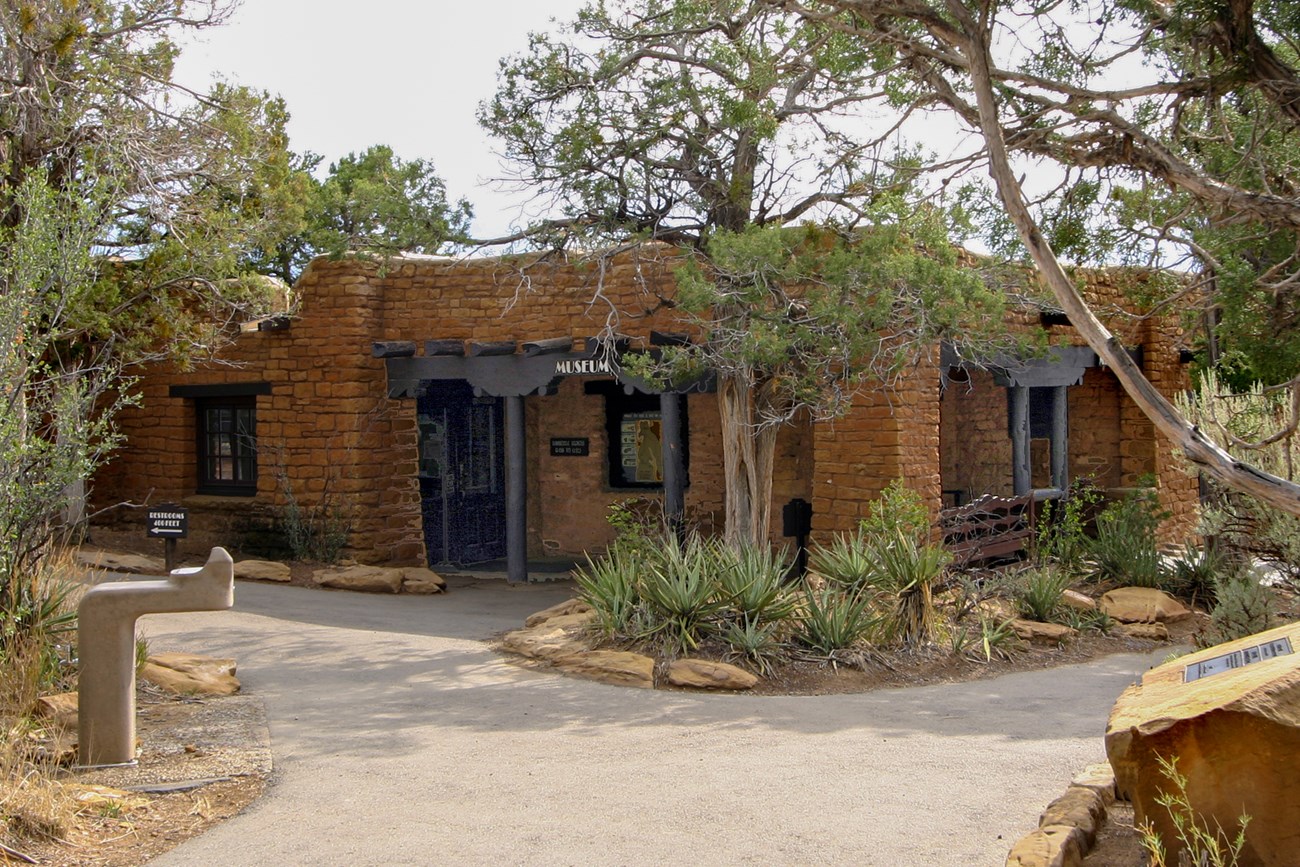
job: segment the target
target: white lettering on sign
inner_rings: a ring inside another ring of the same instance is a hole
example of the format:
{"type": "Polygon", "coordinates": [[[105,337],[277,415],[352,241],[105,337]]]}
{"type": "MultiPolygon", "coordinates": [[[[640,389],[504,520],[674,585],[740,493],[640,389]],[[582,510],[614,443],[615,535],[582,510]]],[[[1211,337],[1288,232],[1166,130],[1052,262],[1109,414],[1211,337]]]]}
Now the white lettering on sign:
{"type": "Polygon", "coordinates": [[[555,363],[555,375],[609,375],[613,372],[610,363],[604,359],[579,359],[577,360],[560,360],[555,363]]]}

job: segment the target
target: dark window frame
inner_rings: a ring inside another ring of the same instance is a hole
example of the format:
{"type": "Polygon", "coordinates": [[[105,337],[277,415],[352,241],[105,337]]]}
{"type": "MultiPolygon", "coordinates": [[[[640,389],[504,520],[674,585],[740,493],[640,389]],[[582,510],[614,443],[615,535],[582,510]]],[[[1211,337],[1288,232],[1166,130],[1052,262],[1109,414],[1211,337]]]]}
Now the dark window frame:
{"type": "MultiPolygon", "coordinates": [[[[661,418],[660,395],[637,392],[627,395],[619,382],[602,380],[585,383],[585,392],[590,395],[604,396],[606,439],[606,482],[610,490],[647,491],[663,491],[663,481],[641,482],[627,478],[622,461],[621,438],[623,422],[630,416],[635,417],[642,414],[647,418],[661,418]]],[[[688,403],[685,395],[674,395],[679,402],[684,487],[690,487],[689,462],[690,457],[688,403]]]]}
{"type": "Polygon", "coordinates": [[[258,461],[256,426],[256,395],[225,395],[194,398],[195,414],[197,493],[224,496],[253,496],[257,493],[258,461]],[[220,413],[229,413],[227,418],[220,418],[220,413]],[[223,463],[229,472],[223,472],[223,463]]]}

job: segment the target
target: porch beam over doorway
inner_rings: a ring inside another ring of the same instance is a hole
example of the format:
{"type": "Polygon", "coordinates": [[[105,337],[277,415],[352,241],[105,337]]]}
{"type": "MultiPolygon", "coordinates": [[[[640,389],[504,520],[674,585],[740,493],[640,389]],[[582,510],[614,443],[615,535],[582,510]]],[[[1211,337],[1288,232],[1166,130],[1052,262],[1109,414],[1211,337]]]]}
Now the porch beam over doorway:
{"type": "Polygon", "coordinates": [[[684,496],[685,478],[682,446],[681,423],[681,396],[675,393],[665,392],[660,394],[661,438],[665,515],[672,529],[676,531],[681,527],[684,511],[684,496]]]}
{"type": "Polygon", "coordinates": [[[1068,388],[1064,386],[1055,386],[1053,390],[1050,447],[1051,483],[1054,488],[1064,491],[1068,484],[1068,388]]]}
{"type": "Polygon", "coordinates": [[[1031,492],[1032,482],[1030,462],[1029,388],[1025,386],[1012,386],[1007,389],[1010,405],[1013,491],[1016,496],[1031,492]]]}
{"type": "Polygon", "coordinates": [[[522,396],[514,395],[504,397],[504,416],[506,439],[506,464],[505,471],[507,580],[512,583],[526,582],[528,578],[527,561],[527,465],[524,422],[524,400],[522,396]]]}

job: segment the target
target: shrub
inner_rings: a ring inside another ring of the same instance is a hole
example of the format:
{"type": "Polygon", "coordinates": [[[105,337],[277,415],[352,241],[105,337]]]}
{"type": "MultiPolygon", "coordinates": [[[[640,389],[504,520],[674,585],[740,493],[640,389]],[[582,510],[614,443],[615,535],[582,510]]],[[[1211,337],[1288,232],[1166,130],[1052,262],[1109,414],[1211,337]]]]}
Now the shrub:
{"type": "Polygon", "coordinates": [[[1156,492],[1148,487],[1129,494],[1123,499],[1107,506],[1096,519],[1096,538],[1088,543],[1088,556],[1092,564],[1092,578],[1099,582],[1108,581],[1123,585],[1153,588],[1164,587],[1165,571],[1157,548],[1156,533],[1159,523],[1166,516],[1160,510],[1156,492]]]}
{"type": "Polygon", "coordinates": [[[25,567],[9,570],[0,586],[0,705],[5,713],[24,714],[40,693],[56,687],[64,676],[64,658],[60,655],[59,638],[76,630],[76,586],[61,576],[71,570],[70,559],[65,553],[48,554],[25,567]]]}
{"type": "Polygon", "coordinates": [[[898,533],[921,544],[927,539],[930,527],[929,515],[918,492],[905,486],[903,479],[894,479],[884,489],[879,497],[868,505],[868,515],[860,521],[859,529],[867,539],[892,540],[898,533]]]}
{"type": "Polygon", "coordinates": [[[1235,568],[1229,557],[1222,549],[1212,545],[1200,548],[1188,542],[1181,554],[1170,562],[1167,571],[1167,590],[1194,602],[1201,601],[1212,603],[1216,597],[1216,582],[1221,576],[1233,573],[1235,568]]]}
{"type": "Polygon", "coordinates": [[[1239,574],[1227,574],[1215,579],[1215,591],[1217,602],[1211,613],[1211,624],[1209,632],[1202,640],[1206,644],[1214,644],[1241,638],[1266,630],[1272,626],[1274,620],[1272,592],[1261,584],[1251,572],[1245,571],[1239,574]]]}
{"type": "Polygon", "coordinates": [[[737,551],[730,548],[719,548],[717,558],[719,589],[720,597],[737,619],[753,621],[779,621],[789,617],[793,610],[793,599],[784,584],[787,568],[785,564],[786,549],[775,552],[764,546],[746,546],[737,551]]]}
{"type": "Polygon", "coordinates": [[[767,674],[771,672],[773,664],[784,656],[784,647],[780,636],[781,624],[777,622],[760,622],[745,616],[738,622],[727,623],[720,632],[720,639],[729,646],[731,656],[754,664],[762,673],[767,674]]]}
{"type": "Polygon", "coordinates": [[[885,634],[909,646],[929,643],[934,637],[934,611],[932,586],[950,560],[951,554],[939,547],[920,543],[901,528],[896,528],[892,538],[877,537],[874,551],[877,567],[871,579],[871,585],[894,602],[885,622],[885,634]]]}
{"type": "Polygon", "coordinates": [[[1089,544],[1087,529],[1090,516],[1101,499],[1101,493],[1090,477],[1074,480],[1064,497],[1059,500],[1045,502],[1038,523],[1034,555],[1039,565],[1054,564],[1072,576],[1082,573],[1089,544]]]}
{"type": "Polygon", "coordinates": [[[698,535],[692,535],[683,545],[669,538],[660,556],[647,563],[641,573],[639,585],[647,616],[642,637],[663,636],[670,652],[694,650],[698,645],[699,639],[713,615],[721,609],[723,604],[719,597],[719,550],[716,543],[703,541],[698,535]]]}
{"type": "Polygon", "coordinates": [[[856,592],[869,585],[875,573],[877,565],[873,549],[868,543],[865,533],[860,530],[856,533],[836,535],[826,547],[814,542],[812,549],[810,565],[812,571],[850,592],[856,592]]]}
{"type": "MultiPolygon", "coordinates": [[[[1177,865],[1196,865],[1200,867],[1236,867],[1245,844],[1245,831],[1251,817],[1244,814],[1239,817],[1237,834],[1231,837],[1216,823],[1213,829],[1203,817],[1198,816],[1187,795],[1187,778],[1177,770],[1177,759],[1157,756],[1162,772],[1172,785],[1171,790],[1162,792],[1155,801],[1167,811],[1175,828],[1175,832],[1182,849],[1177,865]]],[[[1142,836],[1142,844],[1150,859],[1151,867],[1167,867],[1168,850],[1157,833],[1148,822],[1139,828],[1142,836]]]]}

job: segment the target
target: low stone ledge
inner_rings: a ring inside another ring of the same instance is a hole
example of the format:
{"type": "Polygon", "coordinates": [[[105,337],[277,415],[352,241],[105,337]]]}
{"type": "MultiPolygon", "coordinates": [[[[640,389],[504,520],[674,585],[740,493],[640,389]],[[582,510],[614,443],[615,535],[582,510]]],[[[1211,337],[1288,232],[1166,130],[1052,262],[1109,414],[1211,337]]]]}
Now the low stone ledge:
{"type": "Polygon", "coordinates": [[[1092,848],[1107,816],[1107,807],[1114,802],[1116,790],[1115,776],[1107,764],[1093,764],[1077,775],[1064,793],[1049,804],[1040,817],[1039,828],[1019,840],[1011,849],[1005,863],[1007,867],[1077,867],[1092,848]]]}
{"type": "Polygon", "coordinates": [[[702,689],[738,691],[750,689],[758,683],[758,677],[738,667],[730,664],[701,659],[684,658],[672,661],[667,670],[667,680],[671,685],[702,689]]]}

